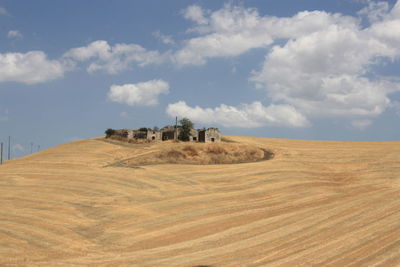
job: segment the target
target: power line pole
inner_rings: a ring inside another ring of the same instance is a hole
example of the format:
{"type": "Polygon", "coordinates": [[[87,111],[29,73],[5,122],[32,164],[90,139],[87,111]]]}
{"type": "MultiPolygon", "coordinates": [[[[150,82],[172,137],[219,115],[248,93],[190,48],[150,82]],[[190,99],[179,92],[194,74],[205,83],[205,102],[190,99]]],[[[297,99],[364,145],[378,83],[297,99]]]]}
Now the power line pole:
{"type": "Polygon", "coordinates": [[[2,164],[3,160],[3,142],[1,142],[0,147],[0,164],[2,164]]]}
{"type": "Polygon", "coordinates": [[[37,152],[41,151],[40,150],[40,145],[38,145],[37,148],[37,152]]]}
{"type": "Polygon", "coordinates": [[[11,158],[11,136],[9,136],[8,143],[8,160],[12,159],[11,158]]]}
{"type": "Polygon", "coordinates": [[[177,130],[178,117],[176,116],[175,131],[174,136],[174,140],[178,140],[178,128],[177,130]]]}
{"type": "Polygon", "coordinates": [[[33,142],[29,143],[31,144],[31,155],[33,152],[33,142]]]}

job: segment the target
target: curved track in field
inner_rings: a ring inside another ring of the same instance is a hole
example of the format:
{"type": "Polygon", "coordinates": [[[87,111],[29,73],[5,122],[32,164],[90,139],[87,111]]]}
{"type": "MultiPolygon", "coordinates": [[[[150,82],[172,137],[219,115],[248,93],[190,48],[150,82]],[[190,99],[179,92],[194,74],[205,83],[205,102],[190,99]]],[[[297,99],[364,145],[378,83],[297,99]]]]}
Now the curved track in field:
{"type": "Polygon", "coordinates": [[[229,137],[234,141],[252,144],[271,151],[276,155],[272,160],[241,164],[209,165],[154,165],[137,168],[104,167],[115,162],[157,149],[157,145],[117,145],[98,138],[79,141],[59,146],[22,158],[10,161],[0,167],[0,265],[28,265],[51,266],[57,265],[130,266],[194,266],[199,265],[222,266],[286,266],[305,265],[344,266],[348,265],[361,266],[374,265],[395,266],[400,264],[400,142],[343,142],[309,141],[240,137],[229,137]]]}

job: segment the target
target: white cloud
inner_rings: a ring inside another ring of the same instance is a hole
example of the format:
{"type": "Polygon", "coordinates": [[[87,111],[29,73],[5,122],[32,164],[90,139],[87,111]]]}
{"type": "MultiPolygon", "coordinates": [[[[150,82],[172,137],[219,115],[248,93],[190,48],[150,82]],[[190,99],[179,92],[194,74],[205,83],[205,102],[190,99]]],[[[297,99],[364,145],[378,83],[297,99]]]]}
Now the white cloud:
{"type": "Polygon", "coordinates": [[[196,5],[191,5],[182,11],[182,13],[184,17],[185,18],[193,21],[200,25],[209,23],[208,22],[208,19],[206,18],[204,13],[206,13],[200,6],[196,5]]]}
{"type": "MultiPolygon", "coordinates": [[[[173,59],[177,65],[205,65],[210,58],[238,56],[254,48],[264,48],[268,52],[261,70],[253,72],[251,79],[260,88],[264,88],[273,103],[285,103],[309,117],[340,117],[354,119],[355,125],[359,125],[383,113],[385,109],[391,107],[390,93],[400,90],[400,83],[373,74],[372,69],[386,62],[392,62],[400,58],[400,0],[390,9],[388,3],[367,0],[365,8],[360,11],[359,15],[367,16],[371,22],[371,26],[362,29],[359,18],[320,11],[306,11],[300,12],[291,17],[261,16],[256,9],[228,4],[221,9],[213,12],[207,11],[197,6],[191,6],[183,12],[184,17],[194,22],[195,26],[189,31],[199,34],[185,41],[182,48],[173,54],[173,59]]],[[[185,105],[179,102],[178,106],[185,110],[185,105]]],[[[201,108],[193,108],[200,112],[201,108]]]]}
{"type": "Polygon", "coordinates": [[[400,26],[400,1],[397,2],[389,13],[379,21],[373,24],[372,24],[370,28],[366,29],[366,33],[377,40],[378,40],[386,45],[391,48],[394,52],[392,56],[392,60],[394,58],[399,59],[400,53],[400,45],[399,47],[400,39],[400,34],[399,30],[400,26]]]}
{"type": "Polygon", "coordinates": [[[391,104],[387,94],[398,89],[398,85],[388,81],[380,80],[373,80],[364,76],[368,71],[369,66],[374,63],[376,58],[380,56],[393,56],[393,50],[383,43],[371,38],[362,31],[354,31],[350,29],[344,29],[334,25],[324,30],[289,41],[283,46],[275,46],[268,55],[260,72],[254,74],[252,80],[256,82],[258,86],[266,89],[269,96],[276,101],[283,101],[297,107],[307,114],[317,116],[324,116],[328,115],[341,116],[353,115],[358,116],[375,116],[380,114],[391,104]]]}
{"type": "Polygon", "coordinates": [[[372,0],[368,0],[365,2],[369,5],[359,11],[358,14],[362,16],[366,16],[372,24],[373,23],[382,20],[387,14],[389,10],[389,6],[388,2],[382,1],[376,2],[372,0]]]}
{"type": "Polygon", "coordinates": [[[206,34],[186,40],[183,48],[175,53],[174,58],[175,62],[179,65],[202,65],[206,63],[207,58],[236,56],[245,52],[252,48],[260,47],[264,47],[272,43],[270,35],[263,26],[260,18],[256,10],[233,6],[229,5],[225,5],[223,9],[216,11],[205,17],[203,10],[197,6],[191,6],[185,10],[184,17],[197,23],[197,27],[191,30],[206,34]]]}
{"type": "Polygon", "coordinates": [[[309,121],[293,107],[288,105],[271,105],[266,107],[257,101],[250,104],[242,104],[238,107],[230,106],[222,104],[218,107],[214,108],[203,108],[198,106],[192,107],[188,106],[184,101],[180,101],[173,104],[169,104],[166,111],[169,116],[173,117],[177,116],[182,117],[187,117],[195,122],[210,125],[221,125],[225,127],[238,127],[247,128],[267,126],[301,127],[305,127],[309,125],[309,121]]]}
{"type": "Polygon", "coordinates": [[[123,111],[125,112],[121,112],[120,115],[120,117],[124,118],[128,118],[128,116],[129,116],[127,112],[123,111]]]}
{"type": "Polygon", "coordinates": [[[372,120],[355,120],[351,122],[352,126],[361,130],[363,130],[370,126],[373,122],[372,120]]]}
{"type": "Polygon", "coordinates": [[[25,53],[10,53],[0,54],[0,82],[19,82],[29,84],[44,82],[55,79],[62,78],[65,71],[69,70],[70,67],[57,60],[49,60],[44,52],[40,51],[32,51],[25,53]]]}
{"type": "Polygon", "coordinates": [[[8,38],[11,39],[22,39],[23,37],[21,33],[17,30],[10,30],[7,35],[8,38]]]}
{"type": "MultiPolygon", "coordinates": [[[[259,87],[264,88],[273,101],[281,101],[293,105],[308,116],[317,117],[336,116],[355,118],[376,117],[391,105],[389,94],[400,89],[399,83],[371,76],[371,68],[386,60],[394,60],[399,56],[398,46],[394,45],[399,37],[398,30],[391,32],[375,28],[383,24],[382,28],[387,27],[391,23],[395,23],[391,29],[394,30],[398,22],[393,22],[393,19],[379,18],[383,21],[373,24],[371,28],[361,29],[352,24],[339,24],[334,23],[328,27],[290,39],[282,46],[274,46],[267,55],[261,71],[253,73],[252,79],[259,87]],[[388,38],[377,38],[378,34],[387,34],[388,38]]],[[[354,122],[355,127],[367,127],[366,118],[354,122]]]]}
{"type": "Polygon", "coordinates": [[[356,19],[351,17],[318,11],[309,12],[309,11],[300,12],[293,17],[285,18],[281,18],[270,16],[260,16],[256,9],[226,4],[222,9],[210,13],[206,16],[199,6],[191,6],[184,12],[184,17],[193,20],[197,25],[191,30],[200,33],[200,36],[189,39],[185,41],[183,48],[175,53],[173,58],[178,65],[201,65],[205,64],[208,58],[237,56],[255,48],[266,48],[272,44],[276,40],[284,38],[294,38],[323,29],[333,24],[342,25],[342,24],[353,25],[355,28],[356,19]]]}
{"type": "Polygon", "coordinates": [[[169,84],[162,80],[153,80],[134,84],[116,85],[112,85],[108,94],[108,98],[113,102],[124,103],[132,106],[136,105],[145,106],[153,106],[158,104],[158,96],[161,94],[169,94],[169,84]]]}
{"type": "Polygon", "coordinates": [[[161,55],[158,51],[149,51],[137,44],[118,44],[111,46],[105,41],[100,40],[91,43],[86,46],[71,49],[64,54],[63,58],[82,62],[91,60],[91,62],[87,68],[88,73],[92,73],[98,71],[104,71],[110,74],[115,74],[125,70],[131,69],[133,65],[144,66],[152,64],[159,64],[165,61],[165,55],[161,55]]]}
{"type": "Polygon", "coordinates": [[[153,36],[160,40],[162,40],[160,41],[167,45],[171,45],[175,44],[175,42],[171,36],[169,35],[165,35],[163,34],[159,31],[155,31],[154,33],[153,31],[153,36]]]}

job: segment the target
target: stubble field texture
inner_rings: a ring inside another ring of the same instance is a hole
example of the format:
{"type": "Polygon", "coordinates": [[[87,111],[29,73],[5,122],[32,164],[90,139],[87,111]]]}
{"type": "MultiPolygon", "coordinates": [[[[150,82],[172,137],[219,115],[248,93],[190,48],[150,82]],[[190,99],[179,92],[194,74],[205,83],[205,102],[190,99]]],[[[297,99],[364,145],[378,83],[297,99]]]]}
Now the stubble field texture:
{"type": "Polygon", "coordinates": [[[351,142],[291,140],[229,136],[229,144],[244,144],[274,153],[272,158],[249,163],[208,165],[150,162],[146,164],[135,164],[135,158],[145,159],[149,155],[160,153],[167,147],[177,145],[171,142],[151,144],[128,144],[96,138],[72,142],[18,159],[11,160],[0,166],[0,266],[246,266],[400,266],[400,142],[351,142]]]}

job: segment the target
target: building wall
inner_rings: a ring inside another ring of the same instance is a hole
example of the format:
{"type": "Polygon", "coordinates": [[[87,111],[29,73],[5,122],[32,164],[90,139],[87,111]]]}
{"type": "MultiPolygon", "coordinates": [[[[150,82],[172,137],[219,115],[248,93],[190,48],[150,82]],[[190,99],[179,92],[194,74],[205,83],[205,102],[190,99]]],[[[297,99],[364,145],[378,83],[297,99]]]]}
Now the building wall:
{"type": "Polygon", "coordinates": [[[129,139],[133,139],[134,137],[134,135],[135,131],[133,130],[127,130],[128,134],[127,138],[129,139]]]}
{"type": "Polygon", "coordinates": [[[189,141],[193,142],[197,142],[199,140],[198,137],[198,131],[194,129],[192,129],[191,132],[191,136],[189,137],[189,141]]]}
{"type": "Polygon", "coordinates": [[[177,136],[177,131],[174,126],[167,126],[169,127],[164,127],[161,131],[161,140],[175,140],[175,139],[177,136]]]}
{"type": "MultiPolygon", "coordinates": [[[[180,128],[175,129],[175,126],[167,126],[159,131],[147,130],[149,131],[129,130],[125,129],[117,130],[117,135],[125,136],[129,139],[137,139],[160,140],[175,140],[179,135],[180,128]]],[[[209,128],[206,130],[199,130],[191,129],[191,135],[189,141],[194,142],[221,142],[221,134],[217,128],[209,128]]]]}
{"type": "Polygon", "coordinates": [[[209,128],[206,130],[200,130],[198,134],[199,143],[200,142],[207,142],[205,143],[214,142],[220,142],[221,140],[221,134],[218,129],[219,128],[209,128]]]}
{"type": "Polygon", "coordinates": [[[147,139],[150,140],[161,140],[162,134],[161,136],[161,131],[156,131],[150,130],[148,131],[147,132],[147,139]]]}

